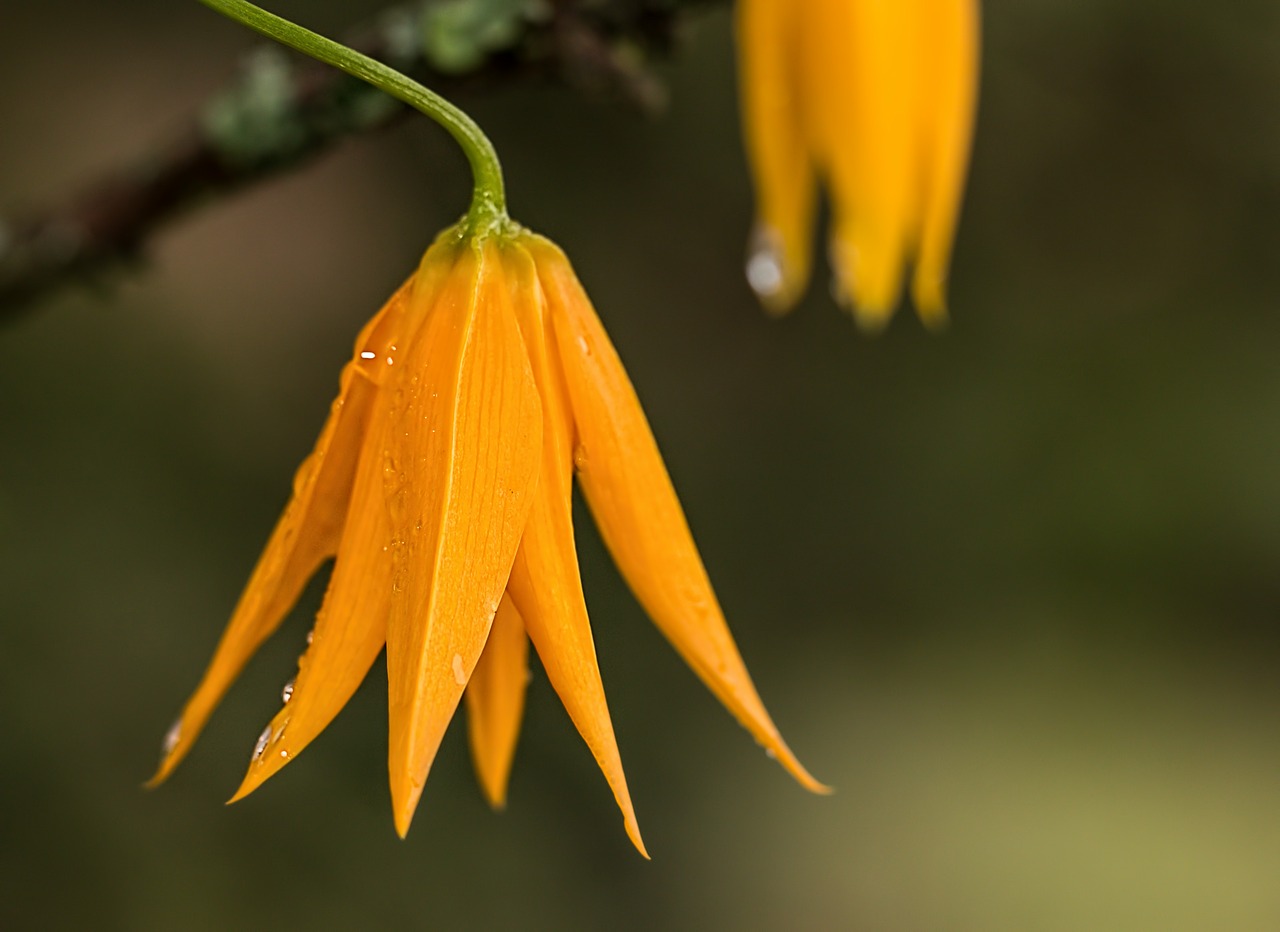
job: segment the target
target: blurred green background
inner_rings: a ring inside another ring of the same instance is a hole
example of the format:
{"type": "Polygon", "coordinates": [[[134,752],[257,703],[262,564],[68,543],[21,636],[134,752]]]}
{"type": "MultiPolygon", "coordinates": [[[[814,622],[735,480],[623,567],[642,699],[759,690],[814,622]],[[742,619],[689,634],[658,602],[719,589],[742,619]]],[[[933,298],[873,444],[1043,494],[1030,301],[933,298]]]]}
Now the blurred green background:
{"type": "MultiPolygon", "coordinates": [[[[979,135],[951,288],[953,328],[933,337],[906,312],[877,340],[861,336],[818,284],[792,318],[766,320],[740,274],[751,203],[738,137],[729,15],[700,17],[670,66],[671,107],[655,122],[553,86],[505,88],[460,100],[491,133],[506,163],[514,215],[559,241],[573,259],[637,384],[749,667],[792,748],[838,794],[821,799],[798,790],[717,705],[642,616],[582,515],[582,567],[614,720],[652,864],[632,852],[606,787],[540,672],[536,672],[506,813],[488,813],[474,784],[460,721],[448,736],[407,842],[394,837],[385,776],[385,676],[382,665],[314,749],[246,802],[224,808],[303,642],[320,584],[245,673],[178,774],[159,792],[142,792],[165,731],[197,679],[322,420],[356,331],[466,201],[465,163],[424,119],[353,143],[299,173],[198,212],[159,238],[150,264],[102,293],[66,292],[0,331],[0,918],[4,929],[453,928],[459,929],[1280,929],[1280,240],[1280,7],[1270,0],[989,3],[979,135]]],[[[189,1],[18,0],[0,11],[0,208],[45,202],[166,138],[227,79],[253,38],[189,1]]],[[[279,1],[273,8],[335,34],[378,10],[374,0],[279,1]]]]}

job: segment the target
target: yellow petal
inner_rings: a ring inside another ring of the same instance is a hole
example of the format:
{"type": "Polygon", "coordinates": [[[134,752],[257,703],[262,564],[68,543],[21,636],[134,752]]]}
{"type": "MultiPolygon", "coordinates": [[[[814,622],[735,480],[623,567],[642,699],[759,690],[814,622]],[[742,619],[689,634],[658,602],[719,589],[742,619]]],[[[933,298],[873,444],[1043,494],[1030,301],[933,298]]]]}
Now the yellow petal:
{"type": "Polygon", "coordinates": [[[516,603],[549,679],[613,791],[629,838],[644,857],[649,858],[639,831],[605,697],[579,575],[572,521],[572,418],[555,345],[545,338],[542,295],[528,254],[519,249],[516,307],[543,405],[543,445],[538,487],[507,589],[516,603]]]}
{"type": "Polygon", "coordinates": [[[495,809],[504,809],[510,772],[521,725],[529,673],[528,662],[528,642],[523,621],[511,598],[503,596],[483,650],[464,693],[467,705],[469,741],[475,770],[487,801],[495,809]]]}
{"type": "Polygon", "coordinates": [[[759,698],[734,643],[709,582],[664,465],[633,388],[603,328],[564,255],[551,242],[536,237],[529,242],[545,293],[577,430],[578,446],[575,455],[579,478],[602,535],[625,579],[656,624],[708,687],[766,749],[806,788],[820,793],[827,789],[807,773],[785,744],[759,698]]]}
{"type": "Polygon", "coordinates": [[[387,642],[389,689],[389,769],[396,829],[406,834],[435,753],[479,657],[504,590],[536,483],[541,437],[541,411],[528,362],[492,243],[467,242],[419,331],[409,341],[402,370],[394,384],[385,486],[391,513],[393,583],[387,642]]]}
{"type": "Polygon", "coordinates": [[[355,359],[342,370],[340,391],[314,449],[296,473],[292,497],[279,520],[222,637],[209,666],[166,741],[165,754],[149,786],[161,783],[190,749],[212,711],[248,659],[277,627],[296,601],[303,587],[322,562],[336,552],[376,391],[360,353],[369,351],[382,355],[387,348],[374,340],[404,310],[413,280],[406,282],[362,331],[355,344],[355,359]]]}
{"type": "Polygon", "coordinates": [[[919,39],[924,13],[919,7],[924,0],[819,0],[820,11],[806,17],[806,93],[812,102],[819,159],[828,172],[833,203],[832,255],[843,296],[850,300],[860,323],[873,328],[884,325],[899,301],[905,263],[917,233],[921,158],[917,115],[920,111],[922,58],[919,39]]]}
{"type": "Polygon", "coordinates": [[[928,323],[942,323],[946,317],[945,283],[969,158],[977,100],[980,34],[978,0],[932,0],[922,39],[927,102],[921,117],[922,151],[924,155],[922,218],[919,251],[912,284],[913,298],[920,316],[928,323]]]}
{"type": "Polygon", "coordinates": [[[391,582],[390,531],[383,486],[381,450],[385,439],[385,417],[377,417],[358,471],[350,511],[327,592],[293,684],[286,688],[288,698],[259,740],[245,778],[230,802],[242,799],[291,761],[329,724],[358,688],[385,644],[391,582]]]}
{"type": "Polygon", "coordinates": [[[796,0],[740,0],[737,6],[737,30],[743,130],[756,193],[757,221],[747,266],[748,280],[767,310],[776,314],[790,310],[804,291],[810,272],[816,188],[813,168],[802,129],[799,71],[801,56],[799,20],[792,8],[796,0]]]}

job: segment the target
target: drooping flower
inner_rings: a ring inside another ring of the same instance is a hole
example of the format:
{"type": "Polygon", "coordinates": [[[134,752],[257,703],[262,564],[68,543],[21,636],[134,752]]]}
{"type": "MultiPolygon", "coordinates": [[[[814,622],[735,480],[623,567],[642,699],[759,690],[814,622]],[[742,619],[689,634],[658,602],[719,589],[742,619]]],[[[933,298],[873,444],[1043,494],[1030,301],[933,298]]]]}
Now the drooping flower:
{"type": "Polygon", "coordinates": [[[747,267],[749,281],[767,309],[778,314],[789,310],[803,294],[809,278],[817,189],[821,181],[831,200],[832,225],[829,250],[838,298],[851,306],[860,324],[875,329],[885,324],[900,300],[906,264],[914,261],[911,289],[916,309],[926,323],[942,323],[946,315],[945,285],[969,155],[977,94],[979,0],[738,0],[737,23],[744,134],[757,197],[757,220],[747,267]]]}
{"type": "Polygon", "coordinates": [[[501,806],[522,715],[530,640],[551,682],[613,791],[631,840],[644,853],[603,690],[577,565],[570,509],[574,473],[618,567],[651,618],[722,703],[804,787],[824,792],[789,750],[763,707],[728,630],[643,412],[617,355],[566,257],[555,245],[508,222],[484,233],[454,227],[429,248],[418,270],[361,332],[315,450],[295,476],[293,493],[200,683],[170,735],[153,785],[165,779],[191,747],[214,707],[255,650],[281,624],[310,576],[330,557],[336,557],[324,602],[284,704],[261,735],[236,800],[246,795],[300,754],[346,704],[385,645],[389,685],[389,770],[396,831],[405,835],[442,737],[465,692],[473,760],[486,798],[501,806]]]}

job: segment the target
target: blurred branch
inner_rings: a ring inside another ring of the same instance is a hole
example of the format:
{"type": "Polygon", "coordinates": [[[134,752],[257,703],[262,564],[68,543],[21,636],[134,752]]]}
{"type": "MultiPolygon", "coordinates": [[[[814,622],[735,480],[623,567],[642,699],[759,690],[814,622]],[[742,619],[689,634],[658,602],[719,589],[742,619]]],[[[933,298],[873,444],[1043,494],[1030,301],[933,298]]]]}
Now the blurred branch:
{"type": "MultiPolygon", "coordinates": [[[[0,318],[11,317],[67,283],[102,284],[116,271],[139,263],[149,242],[168,222],[190,210],[309,162],[347,136],[368,133],[391,125],[408,111],[399,103],[353,78],[272,47],[261,47],[247,57],[238,80],[210,101],[179,136],[146,153],[133,164],[103,175],[72,198],[20,218],[0,218],[0,318]]],[[[647,112],[662,107],[665,90],[647,68],[648,62],[669,53],[683,20],[695,9],[713,6],[714,0],[437,0],[388,9],[372,24],[349,38],[347,43],[448,95],[463,90],[483,90],[530,78],[558,80],[593,95],[606,95],[647,112]]]]}

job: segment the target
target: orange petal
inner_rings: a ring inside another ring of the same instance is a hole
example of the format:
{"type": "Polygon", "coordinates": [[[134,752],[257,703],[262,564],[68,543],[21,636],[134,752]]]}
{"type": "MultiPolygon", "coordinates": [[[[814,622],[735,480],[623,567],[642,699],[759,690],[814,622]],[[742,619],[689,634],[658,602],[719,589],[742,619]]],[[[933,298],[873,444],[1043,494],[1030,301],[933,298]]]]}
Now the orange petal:
{"type": "Polygon", "coordinates": [[[393,582],[387,644],[389,687],[389,771],[397,832],[406,833],[436,751],[483,648],[508,577],[536,483],[541,437],[540,405],[493,243],[468,241],[420,330],[412,337],[393,391],[385,489],[391,512],[393,582]]]}
{"type": "Polygon", "coordinates": [[[602,771],[623,814],[626,832],[643,857],[648,857],[638,827],[604,693],[579,574],[572,522],[572,420],[555,345],[545,338],[541,292],[530,257],[520,249],[519,284],[516,307],[543,405],[543,434],[542,463],[533,504],[508,585],[508,593],[516,603],[550,681],[602,771]]]}
{"type": "Polygon", "coordinates": [[[505,806],[509,776],[521,725],[529,673],[528,660],[528,641],[523,620],[511,599],[504,595],[500,603],[485,645],[464,693],[467,705],[469,742],[474,766],[485,797],[493,808],[502,810],[505,806]]]}
{"type": "Polygon", "coordinates": [[[538,237],[530,245],[546,295],[580,443],[575,453],[579,479],[603,537],[625,579],[656,624],[704,682],[749,731],[804,787],[821,793],[827,789],[806,772],[783,741],[758,696],[727,627],[649,427],[632,386],[609,339],[564,255],[551,243],[538,237]]]}
{"type": "Polygon", "coordinates": [[[798,74],[802,57],[800,21],[794,10],[795,0],[739,0],[736,23],[744,136],[756,193],[757,221],[747,268],[748,280],[767,310],[774,313],[789,311],[804,291],[810,272],[816,191],[814,171],[802,127],[802,105],[798,74]]]}
{"type": "Polygon", "coordinates": [[[190,749],[212,711],[251,655],[277,627],[296,601],[303,587],[322,562],[336,552],[376,392],[360,354],[366,352],[382,353],[386,348],[373,339],[396,320],[407,302],[413,279],[405,283],[362,331],[355,344],[356,358],[341,372],[340,391],[314,449],[295,474],[293,495],[277,524],[224,633],[205,675],[167,738],[164,756],[148,786],[160,784],[190,749]]]}
{"type": "Polygon", "coordinates": [[[293,684],[286,688],[286,702],[260,737],[244,780],[230,802],[242,799],[295,758],[334,718],[359,687],[385,643],[391,584],[390,530],[383,487],[382,451],[385,435],[385,417],[378,417],[370,432],[366,453],[361,460],[350,510],[326,596],[293,684]]]}
{"type": "Polygon", "coordinates": [[[912,287],[914,301],[922,318],[928,323],[942,323],[946,317],[945,284],[969,158],[977,100],[980,37],[978,0],[933,0],[922,38],[927,103],[921,116],[922,150],[925,158],[920,243],[912,287]]]}

